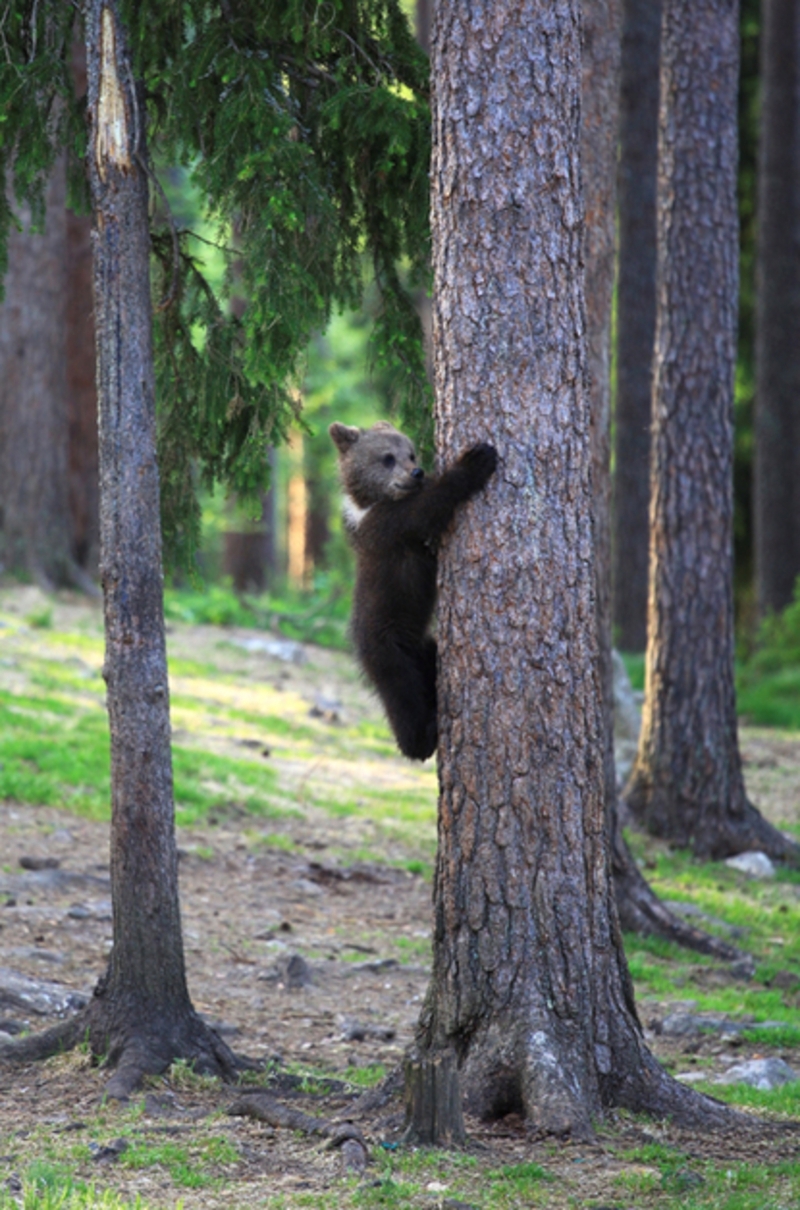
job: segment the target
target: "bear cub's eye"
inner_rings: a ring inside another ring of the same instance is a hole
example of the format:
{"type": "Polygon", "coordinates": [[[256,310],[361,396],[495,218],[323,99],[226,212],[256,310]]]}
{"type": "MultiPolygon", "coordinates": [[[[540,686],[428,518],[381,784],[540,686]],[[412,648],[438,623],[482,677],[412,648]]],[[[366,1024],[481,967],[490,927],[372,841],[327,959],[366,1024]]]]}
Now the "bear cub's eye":
{"type": "Polygon", "coordinates": [[[390,469],[395,466],[396,460],[394,455],[390,454],[387,454],[383,457],[382,462],[385,467],[390,469]]]}

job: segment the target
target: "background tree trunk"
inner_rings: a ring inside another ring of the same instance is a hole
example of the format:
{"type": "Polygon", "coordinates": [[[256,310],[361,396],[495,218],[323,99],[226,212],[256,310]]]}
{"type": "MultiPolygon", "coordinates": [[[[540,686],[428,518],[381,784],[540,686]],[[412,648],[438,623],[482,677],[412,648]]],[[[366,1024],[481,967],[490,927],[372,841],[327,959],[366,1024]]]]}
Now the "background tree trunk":
{"type": "Polygon", "coordinates": [[[614,704],[611,623],[610,452],[611,373],[610,360],[614,251],[621,28],[621,0],[583,0],[582,117],[581,164],[585,206],[584,245],[588,373],[591,426],[594,543],[597,581],[596,596],[599,665],[602,705],[605,798],[612,857],[611,866],[618,912],[624,929],[661,936],[728,960],[742,957],[738,949],[684,923],[661,904],[637,867],[622,834],[617,807],[617,784],[614,751],[614,704]]]}
{"type": "Polygon", "coordinates": [[[145,1073],[163,1071],[175,1057],[193,1058],[205,1070],[230,1072],[235,1065],[231,1053],[195,1014],[187,993],[180,923],[172,782],[168,686],[163,619],[158,469],[156,464],[149,268],[148,190],[144,166],[144,106],[136,96],[121,29],[111,4],[94,0],[87,9],[87,48],[91,129],[88,155],[94,214],[94,283],[100,423],[101,575],[104,596],[106,641],[105,673],[110,724],[112,800],[111,857],[114,945],[107,974],[97,989],[89,1010],[91,1047],[119,1068],[107,1091],[125,1097],[145,1073]]]}
{"type": "Polygon", "coordinates": [[[617,339],[613,548],[613,617],[617,644],[624,651],[644,651],[646,643],[651,396],[653,349],[655,326],[656,204],[661,0],[623,0],[618,196],[619,230],[619,257],[617,307],[617,339]]]}
{"type": "Polygon", "coordinates": [[[30,577],[47,589],[65,585],[88,585],[72,558],[67,457],[68,440],[67,347],[66,170],[64,157],[58,159],[47,184],[45,230],[41,233],[31,232],[29,213],[22,212],[23,231],[12,233],[9,242],[9,267],[5,282],[5,300],[0,308],[0,510],[2,518],[2,565],[8,571],[30,577]]]}
{"type": "Polygon", "coordinates": [[[765,821],[746,799],[738,747],[733,672],[732,511],[733,394],[736,341],[738,263],[737,158],[738,6],[727,0],[664,0],[659,157],[658,306],[655,362],[649,600],[646,693],[639,750],[626,795],[632,814],[652,833],[693,849],[701,857],[721,857],[755,847],[779,857],[795,855],[798,849],[765,821]]]}
{"type": "MultiPolygon", "coordinates": [[[[99,570],[99,508],[97,408],[92,278],[91,217],[68,212],[66,218],[66,367],[69,439],[68,454],[69,507],[71,522],[72,551],[77,564],[95,579],[99,570]]],[[[72,48],[72,73],[76,95],[83,98],[87,93],[85,44],[76,38],[72,48]]]]}
{"type": "Polygon", "coordinates": [[[795,0],[764,0],[761,39],[761,122],[758,171],[756,347],[755,482],[755,551],[757,603],[760,614],[783,609],[792,599],[795,580],[800,574],[800,49],[800,17],[795,0]]]}
{"type": "Polygon", "coordinates": [[[519,0],[494,10],[443,0],[437,6],[433,46],[434,115],[433,196],[436,413],[441,452],[448,463],[473,440],[492,438],[501,462],[486,491],[465,509],[440,559],[439,838],[435,889],[434,972],[419,1028],[418,1086],[423,1091],[438,1056],[455,1051],[467,1107],[485,1117],[521,1110],[536,1130],[587,1134],[594,1115],[610,1104],[713,1118],[718,1110],[667,1078],[642,1044],[610,884],[604,812],[604,771],[597,659],[588,396],[585,390],[585,335],[579,171],[581,62],[578,0],[519,0]]]}

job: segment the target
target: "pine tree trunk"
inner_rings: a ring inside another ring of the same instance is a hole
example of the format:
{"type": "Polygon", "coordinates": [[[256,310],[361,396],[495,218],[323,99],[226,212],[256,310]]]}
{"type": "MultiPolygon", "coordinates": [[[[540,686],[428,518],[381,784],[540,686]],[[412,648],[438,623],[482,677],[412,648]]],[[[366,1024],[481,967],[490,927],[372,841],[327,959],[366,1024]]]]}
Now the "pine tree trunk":
{"type": "Polygon", "coordinates": [[[653,346],[655,330],[656,188],[661,0],[624,0],[619,141],[619,259],[617,305],[617,361],[615,418],[615,458],[613,540],[613,616],[617,645],[624,651],[644,651],[646,644],[651,397],[653,346]]]}
{"type": "Polygon", "coordinates": [[[66,237],[67,286],[66,381],[68,400],[68,431],[69,514],[71,522],[72,550],[76,563],[91,577],[97,576],[99,567],[99,498],[97,432],[97,402],[95,380],[94,322],[92,294],[91,221],[85,216],[68,213],[66,237]]]}
{"type": "Polygon", "coordinates": [[[234,1069],[233,1055],[195,1014],[187,993],[181,932],[173,803],[168,686],[163,618],[158,469],[156,463],[149,257],[148,195],[144,161],[144,106],[135,93],[120,26],[111,4],[93,0],[87,11],[90,131],[89,163],[94,215],[93,244],[100,442],[101,578],[104,596],[106,639],[105,675],[110,724],[112,798],[111,863],[114,945],[108,970],[90,1005],[90,1038],[93,1051],[119,1067],[107,1091],[124,1097],[146,1073],[164,1070],[175,1057],[193,1058],[201,1069],[228,1072],[234,1069]]]}
{"type": "Polygon", "coordinates": [[[605,802],[612,857],[611,865],[617,909],[624,929],[647,935],[659,935],[696,950],[730,960],[742,957],[736,948],[684,923],[661,903],[640,872],[625,841],[619,821],[614,746],[614,708],[611,621],[610,446],[611,377],[610,364],[616,192],[617,137],[619,105],[621,5],[618,0],[583,0],[582,144],[581,149],[585,213],[585,280],[592,461],[594,547],[597,578],[596,598],[599,669],[602,699],[605,802]]]}
{"type": "Polygon", "coordinates": [[[658,307],[655,361],[648,637],[645,702],[639,752],[625,797],[633,814],[649,831],[710,859],[758,847],[776,857],[795,856],[797,848],[763,820],[746,798],[738,748],[733,665],[732,523],[733,392],[736,345],[738,264],[737,161],[738,6],[727,0],[664,0],[659,160],[658,307]]]}
{"type": "MultiPolygon", "coordinates": [[[[433,51],[434,113],[433,199],[436,416],[441,453],[447,463],[476,439],[492,439],[501,462],[487,489],[464,509],[440,557],[439,667],[439,845],[435,886],[434,971],[418,1032],[417,1076],[410,1091],[409,1121],[421,1127],[412,1089],[431,1090],[431,1067],[453,1050],[466,1107],[485,1117],[521,1110],[534,1130],[588,1135],[593,1116],[614,1104],[712,1121],[719,1110],[666,1077],[646,1050],[636,1017],[612,893],[604,812],[604,770],[594,598],[590,432],[586,369],[579,172],[581,63],[579,0],[519,0],[494,10],[441,0],[436,11],[433,51]]],[[[448,1138],[444,1107],[454,1099],[448,1079],[430,1100],[437,1111],[439,1138],[448,1138]]]]}
{"type": "Polygon", "coordinates": [[[795,0],[764,0],[761,42],[761,123],[758,172],[755,465],[755,554],[757,601],[760,614],[782,610],[792,599],[794,584],[800,572],[800,266],[800,17],[795,0]]]}
{"type": "Polygon", "coordinates": [[[3,569],[32,578],[46,588],[84,583],[72,557],[69,521],[67,456],[68,408],[64,369],[66,360],[66,170],[63,156],[56,163],[47,184],[45,230],[41,233],[31,232],[29,214],[22,214],[23,231],[12,232],[9,241],[9,267],[5,282],[5,300],[0,308],[0,507],[3,569]]]}

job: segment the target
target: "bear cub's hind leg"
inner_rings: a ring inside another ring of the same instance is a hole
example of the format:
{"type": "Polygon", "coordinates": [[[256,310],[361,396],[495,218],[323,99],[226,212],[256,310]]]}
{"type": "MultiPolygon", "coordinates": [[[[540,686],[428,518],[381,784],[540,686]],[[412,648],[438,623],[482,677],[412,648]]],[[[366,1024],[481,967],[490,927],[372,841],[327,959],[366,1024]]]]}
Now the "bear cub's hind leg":
{"type": "Polygon", "coordinates": [[[410,759],[425,760],[435,752],[438,738],[437,722],[436,675],[437,648],[435,640],[428,635],[418,647],[410,648],[391,642],[386,644],[378,666],[373,665],[367,670],[380,696],[400,750],[410,759]]]}

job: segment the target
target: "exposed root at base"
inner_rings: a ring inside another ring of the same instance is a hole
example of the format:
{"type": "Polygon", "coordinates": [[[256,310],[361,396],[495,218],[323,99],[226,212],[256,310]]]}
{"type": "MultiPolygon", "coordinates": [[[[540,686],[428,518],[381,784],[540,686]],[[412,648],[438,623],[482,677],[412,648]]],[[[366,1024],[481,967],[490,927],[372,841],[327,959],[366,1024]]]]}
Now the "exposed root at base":
{"type": "Polygon", "coordinates": [[[163,1074],[177,1058],[191,1062],[198,1073],[215,1075],[227,1082],[233,1082],[241,1072],[254,1070],[258,1064],[235,1054],[215,1032],[193,1012],[179,1042],[173,1039],[170,1047],[156,1045],[144,1032],[140,1034],[131,1028],[115,1043],[98,1010],[98,1001],[94,1000],[74,1016],[45,1031],[0,1044],[0,1063],[19,1065],[41,1061],[67,1052],[87,1040],[98,1063],[106,1054],[105,1065],[115,1068],[104,1091],[107,1097],[124,1101],[140,1087],[146,1076],[163,1074]]]}
{"type": "Polygon", "coordinates": [[[330,1149],[340,1149],[344,1169],[350,1173],[361,1174],[365,1170],[369,1157],[367,1145],[362,1133],[352,1121],[321,1118],[287,1106],[263,1091],[259,1091],[246,1092],[230,1105],[227,1111],[231,1116],[249,1116],[276,1128],[283,1128],[299,1131],[307,1135],[320,1136],[327,1140],[326,1147],[330,1149]]]}

